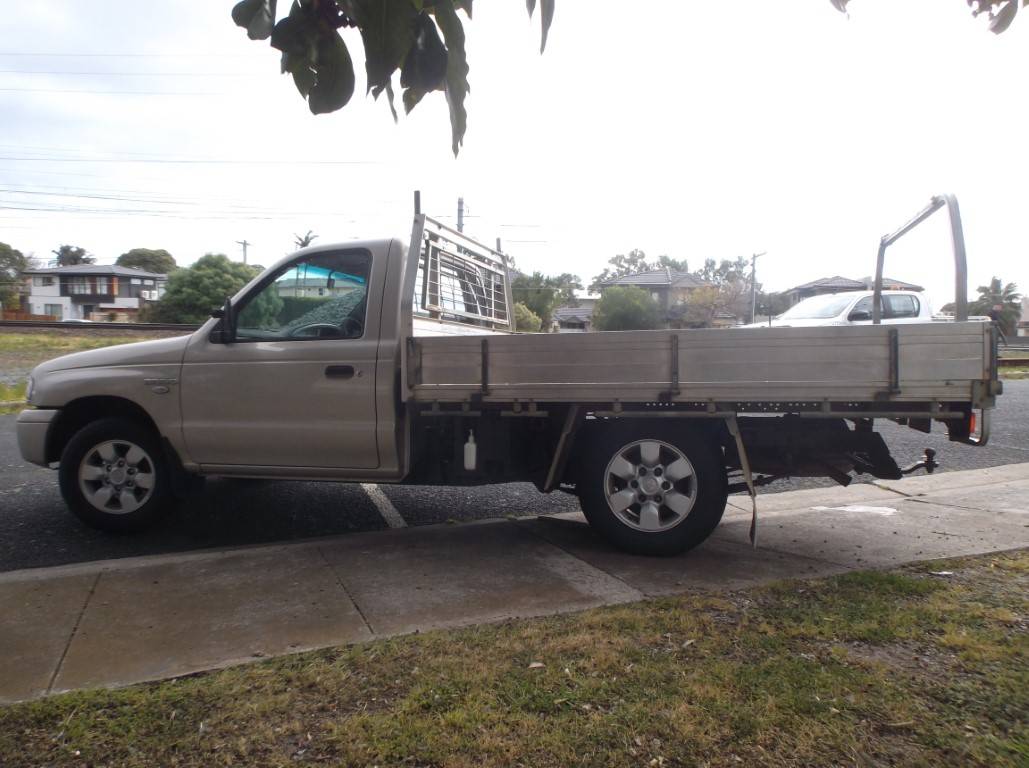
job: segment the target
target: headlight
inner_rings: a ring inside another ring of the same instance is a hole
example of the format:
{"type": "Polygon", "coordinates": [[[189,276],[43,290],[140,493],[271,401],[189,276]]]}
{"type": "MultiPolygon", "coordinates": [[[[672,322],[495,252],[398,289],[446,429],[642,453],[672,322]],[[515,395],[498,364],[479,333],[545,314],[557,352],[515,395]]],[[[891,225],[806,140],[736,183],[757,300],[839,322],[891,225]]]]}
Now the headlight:
{"type": "Polygon", "coordinates": [[[26,403],[31,404],[33,390],[34,388],[34,381],[32,376],[30,374],[26,388],[25,395],[26,403]]]}

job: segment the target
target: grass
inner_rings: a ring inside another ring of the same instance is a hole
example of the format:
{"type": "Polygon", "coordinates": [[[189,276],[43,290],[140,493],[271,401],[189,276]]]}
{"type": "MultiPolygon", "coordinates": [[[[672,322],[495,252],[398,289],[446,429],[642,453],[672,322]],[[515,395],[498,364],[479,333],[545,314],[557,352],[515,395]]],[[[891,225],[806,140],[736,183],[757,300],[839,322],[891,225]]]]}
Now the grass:
{"type": "MultiPolygon", "coordinates": [[[[158,337],[157,335],[143,334],[108,336],[98,334],[80,335],[62,331],[43,333],[0,333],[0,370],[7,382],[0,380],[0,402],[24,399],[24,387],[29,374],[36,365],[47,360],[70,353],[114,345],[140,341],[158,337]]],[[[9,412],[18,406],[0,406],[0,413],[9,412]]]]}
{"type": "Polygon", "coordinates": [[[155,337],[147,334],[135,334],[122,336],[86,335],[79,335],[59,333],[46,334],[8,333],[0,333],[0,355],[45,355],[47,359],[68,353],[145,340],[155,337]]]}
{"type": "Polygon", "coordinates": [[[805,765],[1016,766],[1029,761],[1029,640],[1029,551],[881,572],[866,572],[723,594],[695,594],[569,615],[412,636],[294,656],[177,680],[114,691],[79,692],[0,709],[0,765],[52,765],[185,766],[322,764],[352,766],[676,766],[805,765]]]}

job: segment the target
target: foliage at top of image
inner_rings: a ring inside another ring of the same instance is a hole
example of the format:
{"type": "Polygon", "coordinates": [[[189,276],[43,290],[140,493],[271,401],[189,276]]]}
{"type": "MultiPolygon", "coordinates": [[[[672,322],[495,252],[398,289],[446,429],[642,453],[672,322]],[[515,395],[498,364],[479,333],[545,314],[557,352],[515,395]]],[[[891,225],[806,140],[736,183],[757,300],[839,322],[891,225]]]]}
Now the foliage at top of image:
{"type": "MultiPolygon", "coordinates": [[[[966,0],[967,5],[971,8],[973,17],[985,15],[988,21],[988,29],[996,34],[1004,32],[1014,20],[1020,8],[1029,5],[1029,0],[999,0],[966,0]]],[[[847,13],[847,7],[851,0],[830,0],[833,6],[843,13],[847,13]]]]}
{"type": "MultiPolygon", "coordinates": [[[[393,76],[399,69],[403,107],[408,114],[428,92],[443,91],[450,110],[453,153],[457,156],[466,131],[467,117],[464,101],[469,89],[464,27],[456,11],[461,10],[471,19],[473,0],[294,0],[287,16],[276,21],[277,0],[240,0],[231,11],[232,20],[254,40],[270,40],[271,46],[281,52],[281,73],[288,73],[313,114],[330,113],[348,105],[356,88],[356,75],[350,51],[338,30],[355,27],[360,34],[365,56],[366,92],[377,98],[385,91],[394,120],[397,116],[394,100],[393,76]]],[[[990,31],[999,34],[1007,29],[1027,0],[965,0],[975,16],[986,15],[990,31]]],[[[544,51],[555,10],[555,0],[540,0],[541,38],[540,52],[544,51]]],[[[850,0],[829,0],[836,9],[846,14],[850,0]]],[[[527,11],[531,18],[538,2],[526,0],[527,11]]]]}
{"type": "MultiPolygon", "coordinates": [[[[469,67],[465,51],[465,32],[457,10],[472,18],[472,0],[294,0],[287,16],[276,22],[276,0],[242,0],[232,8],[232,20],[254,40],[270,40],[270,45],[281,53],[281,72],[291,74],[296,87],[314,115],[333,112],[347,105],[356,89],[356,76],[350,52],[339,30],[357,28],[364,48],[367,91],[376,99],[385,91],[394,120],[397,116],[394,100],[393,76],[399,69],[403,106],[407,114],[430,92],[443,91],[449,107],[452,130],[452,148],[456,157],[465,135],[467,118],[464,101],[470,89],[468,78],[469,67]]],[[[541,34],[541,54],[545,48],[556,0],[540,0],[541,34]]],[[[537,0],[527,0],[527,9],[531,18],[537,0]]]]}
{"type": "Polygon", "coordinates": [[[173,256],[165,249],[134,248],[118,257],[115,265],[131,268],[135,268],[154,273],[165,274],[171,273],[177,268],[177,264],[173,256]]]}

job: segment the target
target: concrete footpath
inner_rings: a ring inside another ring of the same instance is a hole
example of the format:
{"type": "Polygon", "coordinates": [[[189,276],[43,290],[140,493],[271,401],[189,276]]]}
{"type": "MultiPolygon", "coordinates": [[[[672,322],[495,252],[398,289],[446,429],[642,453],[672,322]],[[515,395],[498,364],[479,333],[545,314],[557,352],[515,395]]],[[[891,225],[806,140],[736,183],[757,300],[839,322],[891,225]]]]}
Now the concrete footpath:
{"type": "Polygon", "coordinates": [[[614,551],[595,536],[579,515],[408,528],[278,545],[133,558],[0,574],[0,702],[11,702],[79,688],[125,685],[226,666],[264,657],[430,629],[579,610],[695,589],[738,588],[783,578],[822,576],[855,569],[889,567],[907,562],[1029,547],[1029,463],[837,488],[806,490],[759,497],[759,549],[749,546],[750,503],[747,497],[733,497],[721,526],[703,546],[682,556],[665,559],[636,557],[614,551]]]}

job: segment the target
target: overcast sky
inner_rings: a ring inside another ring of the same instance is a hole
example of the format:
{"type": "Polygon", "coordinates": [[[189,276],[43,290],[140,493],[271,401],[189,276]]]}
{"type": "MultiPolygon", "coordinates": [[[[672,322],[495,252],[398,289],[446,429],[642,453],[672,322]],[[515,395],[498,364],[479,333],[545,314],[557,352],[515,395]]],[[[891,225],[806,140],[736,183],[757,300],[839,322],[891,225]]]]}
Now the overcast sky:
{"type": "MultiPolygon", "coordinates": [[[[903,224],[937,192],[957,193],[964,216],[971,290],[995,274],[1029,290],[1028,144],[1025,140],[1029,10],[999,37],[971,18],[964,0],[853,0],[849,19],[823,0],[790,3],[566,0],[559,3],[546,54],[539,56],[538,19],[529,23],[522,0],[479,0],[467,29],[470,67],[469,128],[460,158],[452,158],[446,103],[437,93],[395,126],[385,104],[364,98],[363,56],[355,30],[345,36],[358,65],[358,92],[348,108],[328,116],[311,116],[267,43],[250,42],[228,17],[233,2],[54,1],[7,4],[0,55],[0,240],[43,257],[63,242],[83,246],[107,264],[132,247],[166,248],[184,265],[211,251],[241,257],[238,239],[251,241],[250,261],[269,264],[292,248],[293,234],[314,230],[322,242],[409,233],[412,189],[422,189],[425,211],[452,223],[459,194],[468,204],[467,232],[490,243],[499,235],[522,269],[577,273],[588,281],[614,255],[635,248],[689,260],[690,265],[764,251],[758,278],[773,291],[835,274],[858,278],[872,273],[879,236],[903,224]]],[[[938,306],[953,297],[952,267],[945,216],[940,215],[889,253],[886,273],[928,286],[938,306]]]]}

